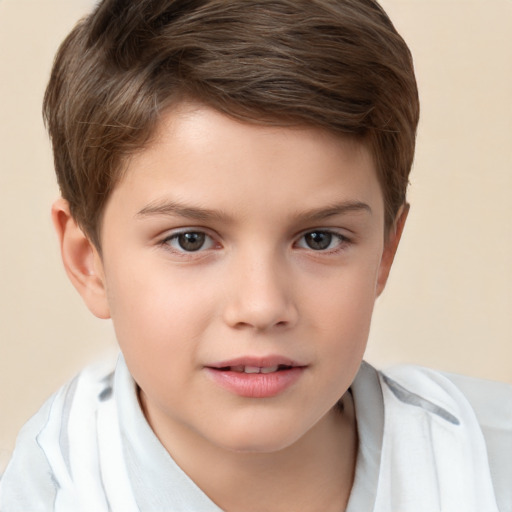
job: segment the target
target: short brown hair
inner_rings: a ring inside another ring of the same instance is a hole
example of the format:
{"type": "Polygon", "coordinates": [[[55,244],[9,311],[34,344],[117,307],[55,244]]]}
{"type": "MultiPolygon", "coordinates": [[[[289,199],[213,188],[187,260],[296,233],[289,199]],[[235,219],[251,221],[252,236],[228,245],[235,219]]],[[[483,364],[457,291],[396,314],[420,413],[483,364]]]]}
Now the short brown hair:
{"type": "Polygon", "coordinates": [[[79,22],[62,44],[57,54],[44,101],[44,116],[52,139],[57,177],[63,197],[69,201],[72,215],[98,248],[102,210],[120,175],[126,157],[148,145],[162,110],[186,98],[197,101],[237,118],[260,123],[282,124],[299,123],[322,127],[332,132],[358,137],[367,143],[373,154],[386,205],[386,221],[389,226],[404,201],[414,150],[419,110],[418,96],[411,56],[407,46],[377,2],[371,0],[103,0],[91,15],[79,22]]]}

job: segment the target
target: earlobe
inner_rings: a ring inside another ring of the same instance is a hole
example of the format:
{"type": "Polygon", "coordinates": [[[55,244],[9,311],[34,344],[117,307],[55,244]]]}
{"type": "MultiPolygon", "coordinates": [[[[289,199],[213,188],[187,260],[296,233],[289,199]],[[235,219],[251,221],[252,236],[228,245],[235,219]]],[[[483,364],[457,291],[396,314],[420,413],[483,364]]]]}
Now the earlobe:
{"type": "Polygon", "coordinates": [[[384,250],[382,255],[377,283],[376,295],[379,296],[384,289],[388,278],[395,255],[398,247],[405,224],[409,211],[410,207],[408,203],[404,203],[399,210],[385,242],[384,250]]]}
{"type": "Polygon", "coordinates": [[[71,215],[68,202],[60,197],[52,206],[52,218],[59,240],[63,265],[70,280],[82,297],[87,306],[94,315],[103,319],[110,318],[110,314],[106,291],[103,268],[100,256],[96,248],[79,227],[71,215]]]}

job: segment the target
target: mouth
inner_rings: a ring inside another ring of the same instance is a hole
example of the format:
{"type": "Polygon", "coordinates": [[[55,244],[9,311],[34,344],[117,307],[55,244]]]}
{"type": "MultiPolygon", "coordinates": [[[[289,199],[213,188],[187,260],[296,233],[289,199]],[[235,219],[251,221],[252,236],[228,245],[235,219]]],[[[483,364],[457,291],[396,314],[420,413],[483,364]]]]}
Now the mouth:
{"type": "Polygon", "coordinates": [[[206,366],[207,373],[213,380],[217,384],[226,390],[240,396],[252,398],[269,398],[280,394],[297,382],[303,374],[307,366],[282,357],[258,358],[245,358],[222,362],[206,366]]]}
{"type": "Polygon", "coordinates": [[[305,367],[306,365],[293,360],[287,357],[278,355],[271,355],[266,357],[244,356],[233,359],[216,362],[206,366],[214,370],[227,372],[227,371],[239,373],[255,374],[262,373],[272,373],[289,370],[294,368],[305,367]]]}
{"type": "Polygon", "coordinates": [[[253,374],[267,374],[282,371],[289,370],[295,366],[283,364],[278,365],[268,366],[264,366],[240,365],[226,366],[218,368],[212,367],[213,370],[222,371],[228,371],[240,373],[253,374]]]}

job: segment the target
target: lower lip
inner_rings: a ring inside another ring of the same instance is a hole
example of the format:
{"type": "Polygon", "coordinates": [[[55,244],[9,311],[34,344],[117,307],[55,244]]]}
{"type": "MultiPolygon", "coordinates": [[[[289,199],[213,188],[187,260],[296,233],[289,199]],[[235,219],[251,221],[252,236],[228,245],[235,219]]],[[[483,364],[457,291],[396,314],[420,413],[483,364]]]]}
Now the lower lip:
{"type": "Polygon", "coordinates": [[[218,384],[225,389],[235,394],[243,397],[258,398],[266,398],[273,397],[283,392],[294,384],[301,376],[306,367],[295,367],[290,369],[269,373],[256,373],[252,374],[241,372],[216,370],[211,368],[206,368],[209,376],[218,384]]]}

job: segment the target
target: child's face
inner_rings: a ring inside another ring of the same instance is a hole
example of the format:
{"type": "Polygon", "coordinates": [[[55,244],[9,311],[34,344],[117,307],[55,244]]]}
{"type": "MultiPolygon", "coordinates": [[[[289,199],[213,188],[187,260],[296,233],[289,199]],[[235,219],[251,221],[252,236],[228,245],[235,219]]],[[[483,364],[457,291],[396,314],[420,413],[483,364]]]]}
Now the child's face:
{"type": "Polygon", "coordinates": [[[216,446],[233,450],[270,452],[292,444],[320,421],[327,421],[330,411],[352,382],[363,356],[375,299],[383,288],[394,250],[393,243],[385,244],[383,198],[371,157],[363,145],[311,128],[268,127],[238,122],[205,107],[187,107],[164,116],[156,143],[131,159],[126,174],[107,203],[102,226],[102,259],[96,258],[96,271],[106,288],[105,301],[129,369],[141,389],[141,401],[152,426],[161,439],[173,439],[183,434],[197,436],[216,446]],[[243,367],[260,367],[264,373],[242,373],[243,367]]]}

